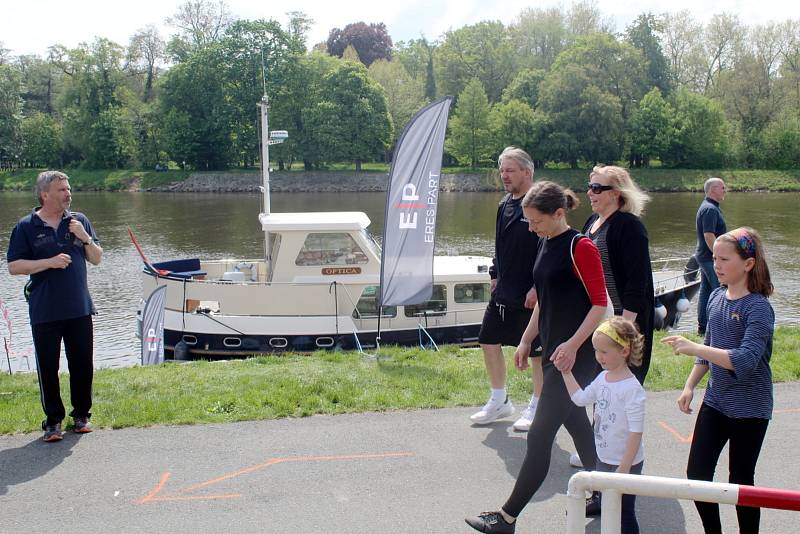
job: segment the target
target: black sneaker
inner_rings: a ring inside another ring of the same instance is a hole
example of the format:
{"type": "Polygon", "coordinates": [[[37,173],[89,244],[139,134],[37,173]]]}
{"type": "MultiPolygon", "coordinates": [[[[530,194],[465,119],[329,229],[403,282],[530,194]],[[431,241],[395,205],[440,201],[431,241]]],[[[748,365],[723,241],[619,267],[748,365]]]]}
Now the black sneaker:
{"type": "Polygon", "coordinates": [[[493,512],[484,512],[475,517],[465,518],[466,523],[474,529],[480,532],[496,534],[513,534],[515,531],[515,523],[507,523],[499,511],[493,512]]]}
{"type": "Polygon", "coordinates": [[[87,417],[75,417],[73,431],[76,433],[90,433],[95,429],[87,417]]]}
{"type": "Polygon", "coordinates": [[[586,499],[586,503],[585,512],[586,516],[597,516],[601,515],[601,493],[597,491],[593,491],[591,496],[586,499]]]}
{"type": "Polygon", "coordinates": [[[48,442],[62,441],[63,437],[60,423],[57,423],[53,425],[44,425],[43,431],[44,429],[43,441],[48,442]]]}

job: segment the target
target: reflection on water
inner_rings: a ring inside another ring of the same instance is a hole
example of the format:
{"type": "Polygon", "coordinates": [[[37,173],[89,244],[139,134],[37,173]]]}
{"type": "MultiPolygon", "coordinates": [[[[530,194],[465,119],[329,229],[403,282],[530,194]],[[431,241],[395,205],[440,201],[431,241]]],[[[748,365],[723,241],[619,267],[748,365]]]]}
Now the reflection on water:
{"type": "MultiPolygon", "coordinates": [[[[127,236],[126,227],[130,224],[151,261],[195,256],[217,259],[229,257],[263,257],[263,235],[257,220],[261,197],[254,194],[178,194],[98,193],[78,192],[75,196],[73,209],[85,212],[93,222],[105,251],[102,265],[89,268],[90,290],[100,314],[95,319],[95,359],[99,367],[131,365],[139,361],[139,344],[134,334],[136,309],[139,301],[141,263],[127,236]]],[[[796,231],[800,218],[796,212],[800,195],[794,193],[772,194],[728,194],[722,206],[729,228],[747,224],[759,230],[765,240],[776,293],[771,300],[779,323],[800,323],[800,268],[797,264],[798,250],[796,231]]],[[[493,255],[494,221],[499,193],[445,193],[440,196],[436,251],[440,255],[469,254],[493,255]]],[[[689,257],[695,246],[694,217],[702,195],[686,194],[655,194],[644,217],[650,235],[652,258],[689,257]]],[[[0,296],[8,307],[15,328],[13,346],[20,351],[31,346],[26,305],[21,295],[25,277],[8,275],[5,259],[9,235],[14,223],[32,208],[31,193],[0,193],[0,243],[3,253],[0,263],[0,296]]],[[[354,194],[272,194],[272,211],[365,211],[371,220],[370,232],[380,239],[383,224],[385,196],[381,193],[354,194]]],[[[580,227],[589,214],[588,201],[569,216],[573,226],[580,227]]],[[[687,329],[694,325],[695,315],[693,310],[681,319],[681,327],[687,329]]]]}

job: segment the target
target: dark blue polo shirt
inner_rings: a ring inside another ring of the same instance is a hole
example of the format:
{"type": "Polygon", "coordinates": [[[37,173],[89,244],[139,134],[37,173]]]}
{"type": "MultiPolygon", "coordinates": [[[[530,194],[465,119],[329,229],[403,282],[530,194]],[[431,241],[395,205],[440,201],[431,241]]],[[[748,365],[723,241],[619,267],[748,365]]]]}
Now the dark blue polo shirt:
{"type": "Polygon", "coordinates": [[[31,275],[29,313],[31,325],[54,321],[71,319],[96,313],[88,290],[85,246],[69,232],[69,218],[73,217],[80,222],[94,241],[99,241],[88,218],[81,213],[65,211],[57,230],[47,225],[36,213],[38,207],[33,212],[19,221],[11,233],[6,261],[47,259],[64,252],[72,257],[72,263],[65,269],[48,269],[31,275]]]}
{"type": "Polygon", "coordinates": [[[704,233],[712,233],[717,237],[727,232],[725,220],[719,207],[719,203],[712,199],[706,197],[699,207],[696,218],[697,246],[695,256],[698,261],[708,262],[713,260],[713,254],[705,242],[704,233]]]}

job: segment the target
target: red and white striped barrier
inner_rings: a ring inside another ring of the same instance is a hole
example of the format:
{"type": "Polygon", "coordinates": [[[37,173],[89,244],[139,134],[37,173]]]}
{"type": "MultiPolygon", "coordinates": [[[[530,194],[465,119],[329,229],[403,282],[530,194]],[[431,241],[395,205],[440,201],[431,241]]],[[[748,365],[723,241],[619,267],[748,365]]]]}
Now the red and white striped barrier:
{"type": "Polygon", "coordinates": [[[567,523],[566,534],[585,533],[585,504],[586,492],[596,490],[603,492],[601,508],[601,533],[606,534],[619,534],[621,527],[621,498],[623,494],[698,501],[745,506],[800,511],[800,491],[788,490],[664,477],[584,471],[571,476],[568,486],[567,523]]]}

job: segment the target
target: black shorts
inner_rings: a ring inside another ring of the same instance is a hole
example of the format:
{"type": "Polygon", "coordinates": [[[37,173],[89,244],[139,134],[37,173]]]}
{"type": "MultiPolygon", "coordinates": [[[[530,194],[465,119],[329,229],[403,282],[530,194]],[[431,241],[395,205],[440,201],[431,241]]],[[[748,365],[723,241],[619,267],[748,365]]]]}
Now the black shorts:
{"type": "MultiPolygon", "coordinates": [[[[533,310],[525,308],[513,308],[497,305],[493,297],[487,306],[483,319],[478,340],[480,344],[517,346],[530,321],[533,310]]],[[[538,338],[533,346],[538,348],[538,338]]]]}

